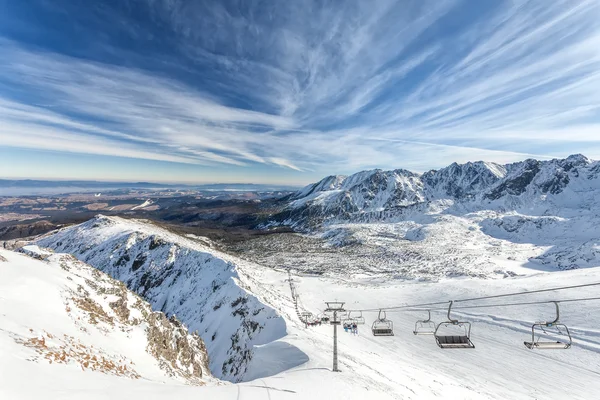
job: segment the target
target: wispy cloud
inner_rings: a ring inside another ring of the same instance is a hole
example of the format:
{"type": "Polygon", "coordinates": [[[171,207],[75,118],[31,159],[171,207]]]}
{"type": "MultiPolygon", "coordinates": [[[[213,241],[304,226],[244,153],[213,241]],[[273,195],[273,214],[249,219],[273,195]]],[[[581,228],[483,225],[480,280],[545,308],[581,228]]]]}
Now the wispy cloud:
{"type": "Polygon", "coordinates": [[[314,1],[274,2],[267,7],[263,2],[206,2],[151,0],[127,2],[143,9],[146,18],[108,7],[88,18],[113,19],[131,40],[153,44],[139,51],[108,39],[95,44],[115,57],[71,57],[53,49],[27,46],[16,40],[0,39],[0,103],[0,141],[8,146],[108,155],[200,165],[228,165],[236,167],[272,166],[274,174],[282,168],[308,173],[344,172],[373,167],[408,167],[423,171],[453,161],[480,159],[508,162],[534,155],[558,155],[575,150],[600,157],[600,3],[595,0],[509,0],[476,5],[462,1],[362,1],[328,2],[314,1]]]}

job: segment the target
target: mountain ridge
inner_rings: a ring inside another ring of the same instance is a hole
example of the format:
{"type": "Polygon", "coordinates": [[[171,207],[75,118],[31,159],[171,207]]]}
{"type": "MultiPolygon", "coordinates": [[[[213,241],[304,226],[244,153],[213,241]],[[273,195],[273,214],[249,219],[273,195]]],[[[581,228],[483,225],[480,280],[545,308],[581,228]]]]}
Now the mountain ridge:
{"type": "Polygon", "coordinates": [[[120,281],[151,304],[154,310],[160,310],[168,316],[175,315],[192,330],[197,330],[205,342],[210,359],[210,369],[216,378],[238,382],[255,376],[259,370],[250,366],[258,348],[286,335],[286,322],[275,310],[249,290],[250,285],[258,284],[240,268],[239,260],[218,251],[201,242],[177,235],[143,220],[127,220],[122,218],[99,215],[87,222],[53,232],[37,240],[36,244],[62,252],[69,253],[120,281]]]}
{"type": "MultiPolygon", "coordinates": [[[[568,191],[572,198],[584,191],[600,192],[600,162],[591,160],[579,153],[566,158],[541,161],[533,159],[503,165],[484,161],[468,162],[463,164],[453,163],[446,167],[419,174],[404,169],[384,170],[378,169],[358,172],[349,176],[339,175],[329,176],[298,191],[283,199],[284,207],[263,226],[285,225],[304,230],[318,226],[329,221],[350,221],[357,217],[363,217],[367,214],[388,214],[400,215],[412,208],[443,208],[462,207],[466,210],[487,209],[501,210],[506,209],[532,208],[544,203],[550,204],[554,199],[564,204],[572,202],[563,192],[568,191]]],[[[374,216],[373,220],[384,221],[387,217],[374,216]]]]}

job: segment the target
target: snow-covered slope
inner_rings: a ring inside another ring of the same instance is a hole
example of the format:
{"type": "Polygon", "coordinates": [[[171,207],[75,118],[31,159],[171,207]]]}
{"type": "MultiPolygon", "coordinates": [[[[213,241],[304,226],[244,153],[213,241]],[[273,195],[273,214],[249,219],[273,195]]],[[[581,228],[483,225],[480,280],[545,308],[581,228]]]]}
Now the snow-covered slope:
{"type": "Polygon", "coordinates": [[[155,310],[164,311],[168,316],[175,315],[193,331],[197,330],[205,342],[210,356],[210,368],[214,375],[222,379],[234,381],[246,380],[250,377],[260,377],[260,372],[248,370],[248,366],[258,346],[264,345],[282,337],[286,334],[286,322],[270,307],[248,290],[254,284],[252,278],[243,274],[233,258],[208,247],[203,242],[181,237],[148,223],[112,217],[99,216],[83,224],[64,229],[37,242],[40,246],[71,254],[126,284],[128,288],[136,292],[150,303],[155,310]]]}
{"type": "Polygon", "coordinates": [[[317,183],[306,187],[289,197],[289,208],[275,218],[287,224],[295,225],[299,222],[309,224],[330,218],[347,218],[356,213],[369,213],[395,209],[420,203],[425,200],[423,184],[418,174],[401,169],[390,171],[375,170],[360,172],[350,176],[329,176],[317,183]]]}
{"type": "MultiPolygon", "coordinates": [[[[6,376],[7,369],[32,369],[48,374],[66,374],[76,379],[82,371],[88,374],[103,374],[135,380],[139,379],[167,383],[202,385],[214,381],[209,372],[204,344],[198,335],[191,333],[175,319],[168,320],[163,313],[152,311],[148,303],[130,291],[120,282],[66,254],[53,254],[33,246],[24,250],[38,259],[0,249],[0,359],[1,377],[6,376]]],[[[17,399],[14,394],[3,399],[17,399]]],[[[5,386],[5,382],[0,385],[0,394],[5,386]]]]}
{"type": "MultiPolygon", "coordinates": [[[[55,246],[73,246],[79,255],[101,263],[100,252],[126,246],[131,235],[135,233],[135,245],[140,242],[152,269],[160,270],[160,253],[151,253],[151,241],[159,239],[180,247],[179,252],[203,252],[231,264],[234,274],[230,280],[246,288],[249,301],[258,301],[284,322],[286,332],[277,340],[253,348],[244,379],[252,381],[226,386],[185,387],[140,380],[126,380],[101,374],[80,374],[76,380],[54,375],[55,383],[23,361],[13,370],[4,363],[0,376],[0,398],[9,387],[17,400],[38,398],[39,389],[59,385],[62,391],[54,391],[46,398],[103,398],[188,399],[205,398],[258,400],[262,399],[283,400],[300,398],[357,400],[361,399],[594,399],[600,387],[600,327],[594,316],[599,302],[565,303],[561,305],[561,320],[568,325],[573,336],[573,348],[561,351],[538,351],[526,349],[521,342],[530,338],[531,322],[553,318],[552,304],[545,304],[504,308],[457,310],[454,315],[473,323],[472,339],[477,348],[468,350],[440,350],[431,336],[419,337],[412,334],[415,320],[426,315],[407,311],[390,312],[388,316],[394,323],[395,337],[373,337],[368,329],[378,314],[365,311],[366,324],[359,327],[359,336],[339,332],[339,356],[341,373],[331,373],[332,328],[328,325],[305,328],[297,318],[287,273],[236,259],[142,222],[100,217],[86,224],[65,230],[45,239],[44,243],[55,246]],[[31,386],[8,384],[2,380],[16,381],[21,376],[34,376],[31,386]],[[75,243],[90,245],[78,248],[75,243]]],[[[432,283],[398,281],[380,273],[367,273],[371,265],[362,262],[365,273],[361,275],[341,271],[331,278],[291,274],[301,310],[317,314],[323,311],[326,301],[336,300],[346,302],[346,307],[372,309],[394,305],[426,303],[600,281],[600,268],[547,272],[537,271],[500,280],[447,279],[432,283]]],[[[573,291],[551,292],[511,300],[554,300],[577,297],[598,297],[598,286],[573,291]]],[[[236,309],[221,309],[219,325],[245,325],[245,320],[232,315],[236,309]]],[[[212,282],[219,269],[207,270],[197,267],[198,280],[212,282]]],[[[445,319],[444,310],[434,310],[433,317],[436,323],[445,319]]],[[[188,325],[197,324],[203,313],[190,314],[188,325]]],[[[192,297],[196,294],[181,283],[179,290],[192,297]]],[[[126,278],[135,278],[130,271],[134,258],[130,258],[126,278]]],[[[169,279],[163,279],[164,292],[170,294],[169,279]]],[[[266,323],[263,331],[278,329],[277,325],[266,323]]],[[[113,258],[116,262],[123,255],[117,251],[113,258]]],[[[16,353],[11,347],[7,354],[16,353]]]]}
{"type": "MultiPolygon", "coordinates": [[[[574,343],[570,350],[527,350],[522,341],[531,339],[531,324],[535,321],[552,319],[554,311],[551,303],[532,306],[505,307],[464,310],[457,310],[453,315],[461,320],[472,322],[472,339],[476,347],[468,350],[437,348],[433,336],[416,336],[412,334],[416,320],[427,318],[427,312],[391,311],[387,316],[393,323],[395,335],[390,337],[375,337],[371,335],[370,326],[377,316],[377,312],[363,312],[367,324],[359,326],[359,336],[341,332],[339,357],[342,371],[369,382],[370,387],[386,388],[398,398],[419,399],[595,399],[600,388],[600,324],[593,318],[600,301],[561,304],[561,321],[569,326],[574,343]]],[[[324,301],[334,299],[346,302],[345,308],[365,309],[404,304],[415,304],[588,283],[600,281],[600,268],[540,273],[534,276],[516,277],[500,280],[482,280],[476,279],[448,280],[438,283],[399,283],[378,277],[345,280],[305,276],[294,277],[295,285],[305,307],[315,313],[322,309],[324,301]]],[[[568,291],[510,298],[507,303],[524,301],[590,297],[598,297],[598,286],[568,291]]],[[[328,342],[331,326],[314,327],[315,337],[326,336],[324,341],[315,338],[313,346],[325,353],[331,347],[328,342]]],[[[437,323],[447,320],[445,309],[432,311],[432,319],[437,323]]]]}

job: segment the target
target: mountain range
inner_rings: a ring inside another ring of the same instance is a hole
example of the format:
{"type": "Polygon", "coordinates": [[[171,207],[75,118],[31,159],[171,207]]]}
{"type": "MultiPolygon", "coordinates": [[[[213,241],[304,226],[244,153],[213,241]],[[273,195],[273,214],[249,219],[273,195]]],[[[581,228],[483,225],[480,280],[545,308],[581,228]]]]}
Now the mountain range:
{"type": "Polygon", "coordinates": [[[595,208],[600,200],[600,163],[577,153],[566,158],[543,161],[531,159],[506,165],[480,161],[461,164],[454,163],[444,168],[420,174],[401,169],[387,171],[378,169],[359,172],[349,176],[339,175],[329,176],[284,198],[285,206],[283,210],[272,217],[270,223],[292,226],[301,230],[327,223],[345,221],[352,222],[384,221],[414,212],[440,212],[462,214],[477,210],[520,211],[535,215],[566,215],[577,210],[595,208]]]}

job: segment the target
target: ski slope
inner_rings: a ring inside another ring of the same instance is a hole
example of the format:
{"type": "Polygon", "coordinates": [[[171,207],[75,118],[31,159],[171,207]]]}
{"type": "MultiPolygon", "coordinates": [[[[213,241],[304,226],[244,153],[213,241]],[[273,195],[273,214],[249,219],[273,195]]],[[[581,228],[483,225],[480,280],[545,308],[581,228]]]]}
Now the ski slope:
{"type": "MultiPolygon", "coordinates": [[[[486,309],[482,312],[458,312],[453,314],[473,323],[472,339],[476,349],[438,349],[432,336],[416,336],[412,334],[415,321],[427,317],[426,313],[406,312],[388,313],[388,318],[394,321],[395,337],[372,337],[369,325],[362,326],[358,337],[342,332],[340,343],[340,360],[343,370],[364,378],[369,377],[378,385],[386,386],[392,391],[408,398],[492,398],[496,399],[517,398],[570,398],[591,399],[600,387],[600,325],[593,319],[599,302],[584,304],[564,304],[562,321],[570,326],[574,341],[573,349],[561,351],[533,351],[525,348],[522,341],[530,339],[531,322],[553,318],[553,305],[534,306],[505,309],[486,309]]],[[[560,286],[566,282],[570,284],[587,283],[600,280],[597,271],[558,272],[558,276],[543,276],[488,282],[472,280],[431,284],[377,285],[348,282],[344,285],[336,285],[326,279],[304,277],[297,279],[296,286],[305,307],[316,311],[322,308],[323,300],[347,301],[346,307],[363,308],[442,301],[448,299],[512,292],[516,290],[560,286]]],[[[325,351],[329,349],[330,327],[311,328],[328,339],[319,341],[325,351]]],[[[599,290],[592,288],[558,296],[564,298],[597,295],[599,290]]],[[[433,318],[437,323],[445,319],[444,311],[433,313],[433,318]]],[[[368,323],[375,319],[376,313],[365,314],[368,323]]],[[[557,297],[539,294],[538,299],[551,299],[557,297]]]]}

